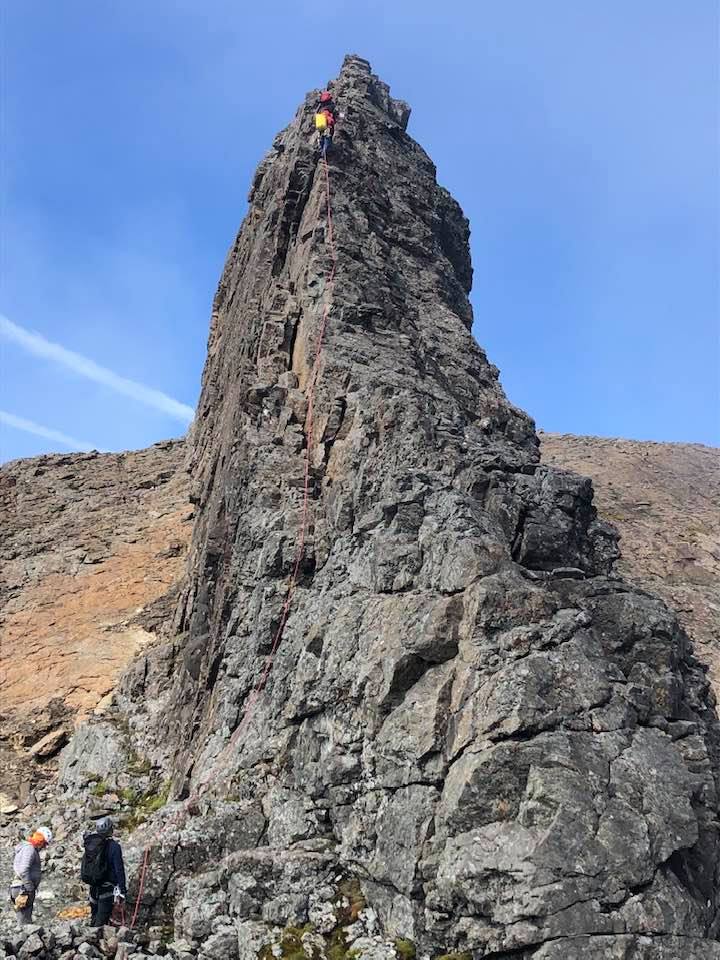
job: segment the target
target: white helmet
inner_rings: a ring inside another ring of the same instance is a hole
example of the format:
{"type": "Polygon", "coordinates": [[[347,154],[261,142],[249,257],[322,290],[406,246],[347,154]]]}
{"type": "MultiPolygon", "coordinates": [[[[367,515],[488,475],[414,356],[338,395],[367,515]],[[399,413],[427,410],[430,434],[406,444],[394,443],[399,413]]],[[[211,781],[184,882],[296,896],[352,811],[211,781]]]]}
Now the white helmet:
{"type": "Polygon", "coordinates": [[[44,837],[47,844],[51,843],[53,839],[53,835],[51,829],[45,826],[37,828],[36,832],[44,837]]]}

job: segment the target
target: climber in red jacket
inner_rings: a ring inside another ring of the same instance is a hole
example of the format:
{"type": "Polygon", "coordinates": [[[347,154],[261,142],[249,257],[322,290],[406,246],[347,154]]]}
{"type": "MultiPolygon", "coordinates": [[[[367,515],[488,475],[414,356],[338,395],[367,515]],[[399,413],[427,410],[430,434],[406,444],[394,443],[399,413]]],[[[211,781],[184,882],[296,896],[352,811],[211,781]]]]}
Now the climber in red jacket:
{"type": "Polygon", "coordinates": [[[320,96],[319,102],[315,114],[315,126],[318,133],[318,144],[320,152],[324,156],[332,143],[333,134],[336,121],[336,109],[332,98],[332,94],[328,91],[324,91],[320,96]]]}

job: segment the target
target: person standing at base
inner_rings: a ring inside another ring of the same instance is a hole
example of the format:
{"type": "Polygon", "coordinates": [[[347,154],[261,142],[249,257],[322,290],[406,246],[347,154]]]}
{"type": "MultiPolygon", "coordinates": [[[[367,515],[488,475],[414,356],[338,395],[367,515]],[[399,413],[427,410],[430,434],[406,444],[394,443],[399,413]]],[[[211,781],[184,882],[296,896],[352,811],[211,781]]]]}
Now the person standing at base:
{"type": "Polygon", "coordinates": [[[94,831],[84,836],[84,851],[81,867],[81,878],[89,887],[89,901],[91,909],[90,927],[101,927],[109,922],[115,903],[122,904],[126,897],[126,881],[123,857],[120,844],[112,838],[114,826],[113,821],[108,816],[97,820],[94,831]]]}
{"type": "Polygon", "coordinates": [[[42,870],[40,851],[46,848],[52,841],[52,831],[46,827],[40,827],[27,839],[16,846],[13,864],[14,878],[9,891],[10,896],[20,925],[31,924],[35,898],[40,885],[42,870]]]}

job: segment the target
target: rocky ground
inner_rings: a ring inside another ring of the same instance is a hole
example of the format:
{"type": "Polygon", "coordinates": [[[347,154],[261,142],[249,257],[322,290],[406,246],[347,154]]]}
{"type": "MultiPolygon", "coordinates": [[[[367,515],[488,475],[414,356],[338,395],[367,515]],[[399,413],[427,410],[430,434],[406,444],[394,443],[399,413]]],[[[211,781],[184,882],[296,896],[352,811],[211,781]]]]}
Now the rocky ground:
{"type": "Polygon", "coordinates": [[[2,663],[0,678],[0,794],[21,801],[31,784],[30,769],[38,774],[66,742],[78,719],[87,715],[114,689],[119,673],[151,637],[151,631],[168,610],[157,603],[181,576],[192,523],[183,442],[168,442],[128,454],[74,454],[45,456],[6,464],[0,468],[0,647],[2,663]]]}
{"type": "Polygon", "coordinates": [[[589,481],[546,460],[543,464],[532,420],[505,399],[495,369],[470,334],[468,225],[455,201],[436,183],[433,163],[405,131],[409,111],[358,57],[349,57],[333,87],[344,114],[329,161],[334,230],[329,229],[325,174],[312,143],[313,92],[257,170],[246,220],[228,258],[215,302],[202,393],[188,451],[196,522],[176,605],[146,606],[145,629],[161,623],[158,640],[138,651],[114,693],[62,749],[56,780],[37,783],[0,814],[0,842],[4,851],[40,816],[56,830],[38,911],[43,927],[21,943],[11,938],[9,914],[0,923],[6,954],[25,956],[171,956],[206,960],[480,958],[487,960],[705,960],[720,957],[719,805],[717,784],[720,732],[711,685],[676,616],[659,599],[617,573],[617,532],[596,513],[589,481]],[[101,812],[116,817],[132,881],[129,902],[137,905],[141,942],[110,933],[91,940],[74,924],[52,925],[57,906],[83,903],[78,871],[82,831],[101,812]]]}
{"type": "Polygon", "coordinates": [[[697,655],[708,665],[716,694],[720,697],[720,508],[720,449],[695,444],[659,443],[540,433],[542,461],[570,469],[592,478],[598,512],[616,526],[621,536],[621,556],[616,569],[628,579],[660,597],[678,613],[678,618],[695,642],[697,655]]]}
{"type": "MultiPolygon", "coordinates": [[[[593,478],[598,509],[619,528],[623,555],[618,564],[626,576],[679,606],[679,616],[691,633],[700,638],[699,655],[713,665],[719,631],[712,618],[718,614],[713,584],[717,582],[717,560],[711,544],[720,541],[715,503],[720,499],[714,492],[720,473],[720,451],[691,445],[671,445],[541,434],[543,459],[593,478]],[[680,562],[692,542],[695,560],[710,577],[698,581],[692,564],[680,562]],[[708,536],[711,548],[699,550],[698,532],[708,536]]],[[[8,911],[0,923],[0,942],[9,957],[24,947],[24,955],[42,958],[41,941],[47,957],[138,956],[164,955],[181,959],[193,956],[193,938],[174,940],[172,917],[149,928],[142,916],[139,934],[117,929],[99,935],[87,929],[84,919],[64,923],[56,918],[62,910],[83,910],[85,891],[77,879],[82,833],[88,826],[88,816],[110,812],[119,823],[119,837],[137,857],[131,829],[166,800],[161,770],[149,772],[141,759],[127,755],[121,744],[117,751],[108,748],[111,737],[87,737],[91,727],[81,731],[80,750],[93,779],[77,778],[68,769],[63,776],[77,793],[76,803],[56,804],[56,763],[37,760],[31,782],[27,777],[20,810],[0,816],[0,834],[5,852],[0,861],[7,868],[8,852],[16,840],[29,831],[36,810],[53,823],[58,841],[46,859],[46,876],[35,914],[42,927],[18,932],[8,911]]],[[[369,913],[370,924],[350,931],[350,939],[371,937],[375,954],[404,959],[409,946],[380,937],[369,913]]],[[[172,517],[188,508],[184,473],[177,483],[143,488],[139,468],[135,478],[139,488],[161,493],[172,517]]],[[[24,532],[14,541],[28,549],[44,535],[46,515],[39,508],[23,514],[24,532]]],[[[293,937],[312,937],[303,924],[290,933],[278,926],[273,936],[286,954],[293,937]]],[[[66,547],[93,532],[87,526],[76,532],[71,520],[57,543],[66,547]]],[[[98,498],[108,497],[105,513],[124,505],[113,486],[100,488],[98,498]]],[[[44,734],[24,718],[15,721],[15,734],[21,726],[30,745],[44,734]]],[[[106,457],[75,456],[82,466],[106,472],[106,457]]],[[[327,890],[339,904],[347,898],[334,877],[327,890]]],[[[121,520],[141,530],[141,518],[126,511],[121,520]]],[[[340,921],[327,934],[328,941],[346,935],[340,921]]],[[[219,923],[211,951],[229,935],[219,923]]],[[[180,470],[183,457],[177,447],[167,450],[180,470]]],[[[157,467],[157,457],[135,460],[152,471],[157,467]]],[[[25,472],[39,461],[12,465],[13,472],[25,472]]],[[[257,954],[249,929],[247,959],[257,954]]],[[[45,500],[49,518],[57,512],[50,495],[45,500]]],[[[185,522],[172,533],[187,537],[190,524],[185,522]]],[[[75,586],[80,596],[88,580],[80,574],[75,586]]],[[[268,929],[259,924],[254,932],[261,937],[268,929]]],[[[175,566],[175,557],[165,557],[161,563],[175,566]]],[[[17,740],[15,736],[14,767],[18,766],[17,740]]],[[[370,908],[355,906],[358,917],[370,908]]],[[[219,947],[218,960],[225,956],[226,947],[219,947]]],[[[265,937],[264,946],[272,945],[272,937],[265,937]]]]}
{"type": "MultiPolygon", "coordinates": [[[[270,935],[268,924],[247,923],[239,931],[231,924],[219,924],[206,940],[199,956],[208,960],[226,960],[231,956],[242,960],[273,960],[285,957],[305,958],[344,957],[349,953],[372,960],[414,960],[415,952],[412,942],[400,939],[387,940],[380,934],[376,915],[366,904],[358,889],[338,884],[318,893],[312,923],[278,930],[276,936],[270,935]]],[[[161,956],[174,960],[196,960],[198,952],[192,941],[175,938],[169,927],[151,927],[141,931],[131,929],[121,923],[98,929],[90,928],[83,919],[62,922],[51,922],[45,926],[33,925],[0,933],[0,958],[34,958],[38,960],[87,960],[91,958],[114,960],[141,960],[161,956]]]]}
{"type": "Polygon", "coordinates": [[[249,838],[261,839],[262,816],[235,801],[202,801],[190,812],[186,804],[168,802],[167,785],[159,781],[160,772],[136,754],[118,713],[110,708],[107,714],[82,727],[60,764],[56,785],[35,787],[26,808],[11,816],[0,816],[2,882],[9,882],[9,862],[14,842],[31,831],[35,814],[52,824],[55,842],[43,853],[43,878],[34,913],[35,925],[18,929],[11,908],[0,911],[0,957],[66,960],[107,957],[122,960],[164,956],[178,960],[271,960],[282,957],[343,960],[351,950],[372,960],[413,960],[415,946],[401,938],[387,939],[357,880],[337,873],[333,858],[314,849],[246,855],[264,870],[263,888],[248,883],[242,851],[249,838]],[[88,927],[86,889],[78,878],[83,834],[91,825],[93,816],[111,815],[117,825],[115,836],[122,843],[130,879],[129,896],[120,925],[97,931],[88,927]],[[209,890],[187,881],[187,871],[196,870],[208,861],[222,860],[223,891],[209,890]],[[226,912],[230,896],[260,897],[257,919],[239,923],[226,912]],[[305,901],[304,920],[291,924],[275,922],[282,913],[281,903],[305,901]],[[310,865],[307,875],[297,873],[290,887],[281,885],[283,858],[299,867],[310,865]],[[144,848],[149,839],[161,840],[140,890],[144,848]],[[206,824],[212,820],[218,843],[210,847],[206,824]],[[139,900],[136,929],[129,929],[139,900]],[[170,889],[175,909],[166,910],[170,889]],[[322,883],[317,882],[317,866],[323,866],[322,883]]]}

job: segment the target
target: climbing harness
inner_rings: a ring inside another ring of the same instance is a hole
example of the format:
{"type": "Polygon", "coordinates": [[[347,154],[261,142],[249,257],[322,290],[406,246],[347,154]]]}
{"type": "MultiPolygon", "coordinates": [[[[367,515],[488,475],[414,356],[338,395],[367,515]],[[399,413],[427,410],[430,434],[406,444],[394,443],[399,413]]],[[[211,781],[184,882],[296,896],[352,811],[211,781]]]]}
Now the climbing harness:
{"type": "MultiPolygon", "coordinates": [[[[303,559],[310,515],[310,473],[314,447],[313,438],[315,393],[319,378],[325,338],[328,324],[337,266],[337,257],[334,237],[329,170],[326,153],[324,148],[321,155],[323,171],[327,217],[327,243],[330,259],[330,267],[326,275],[325,288],[326,293],[321,321],[316,339],[314,361],[306,389],[307,410],[305,421],[305,452],[303,492],[295,556],[279,621],[271,647],[258,680],[250,692],[241,721],[217,759],[214,772],[194,797],[190,797],[186,802],[186,809],[223,773],[225,759],[236,746],[248,726],[256,704],[266,684],[289,617],[303,559]]],[[[144,851],[136,901],[129,929],[135,928],[142,900],[150,855],[150,847],[146,847],[144,851]]]]}

